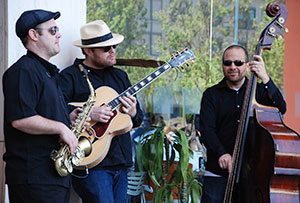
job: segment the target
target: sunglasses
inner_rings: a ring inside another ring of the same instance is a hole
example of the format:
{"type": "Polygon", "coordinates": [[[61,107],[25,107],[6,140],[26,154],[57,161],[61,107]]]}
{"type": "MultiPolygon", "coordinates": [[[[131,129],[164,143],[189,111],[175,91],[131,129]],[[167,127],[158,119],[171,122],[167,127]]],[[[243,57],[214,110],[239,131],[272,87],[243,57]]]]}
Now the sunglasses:
{"type": "Polygon", "coordinates": [[[59,28],[56,26],[54,26],[50,28],[42,28],[36,27],[35,30],[48,30],[49,33],[54,36],[55,35],[59,32],[59,28]]]}
{"type": "Polygon", "coordinates": [[[247,63],[240,60],[235,60],[233,61],[229,60],[225,60],[224,62],[223,60],[223,65],[227,66],[231,66],[233,62],[235,66],[241,66],[245,63],[247,63]]]}
{"type": "Polygon", "coordinates": [[[116,49],[117,45],[111,45],[113,46],[100,47],[102,48],[104,52],[109,52],[111,49],[111,47],[115,49],[116,49]]]}

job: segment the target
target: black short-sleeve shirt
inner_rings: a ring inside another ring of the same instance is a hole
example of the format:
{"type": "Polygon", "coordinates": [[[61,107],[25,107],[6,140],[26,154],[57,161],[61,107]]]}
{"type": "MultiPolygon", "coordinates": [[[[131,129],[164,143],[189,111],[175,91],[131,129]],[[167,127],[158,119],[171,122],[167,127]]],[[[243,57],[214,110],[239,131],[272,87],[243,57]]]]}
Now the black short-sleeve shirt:
{"type": "Polygon", "coordinates": [[[4,131],[6,151],[3,158],[6,163],[6,184],[55,184],[70,187],[70,177],[60,177],[55,169],[54,161],[49,158],[52,150],[60,148],[59,139],[59,135],[33,135],[22,132],[12,127],[12,121],[37,115],[61,122],[68,126],[70,125],[67,107],[63,97],[62,92],[59,87],[59,80],[58,69],[54,65],[39,57],[28,50],[28,53],[22,57],[6,71],[3,77],[4,107],[4,131]]]}

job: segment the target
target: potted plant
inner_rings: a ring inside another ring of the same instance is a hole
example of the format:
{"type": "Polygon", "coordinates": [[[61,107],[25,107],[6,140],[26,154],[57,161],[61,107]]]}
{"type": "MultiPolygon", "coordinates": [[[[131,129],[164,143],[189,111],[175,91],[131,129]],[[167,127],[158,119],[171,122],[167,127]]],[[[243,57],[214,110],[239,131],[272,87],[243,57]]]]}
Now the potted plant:
{"type": "Polygon", "coordinates": [[[202,192],[201,187],[201,183],[196,179],[197,175],[193,172],[189,159],[193,152],[189,149],[188,140],[185,133],[180,130],[174,130],[169,132],[161,128],[156,128],[150,132],[152,133],[143,133],[137,148],[136,155],[136,166],[139,171],[146,171],[149,178],[145,183],[149,185],[152,181],[153,191],[153,202],[173,202],[173,199],[177,199],[182,202],[189,202],[189,198],[193,202],[200,202],[200,197],[202,192]]]}

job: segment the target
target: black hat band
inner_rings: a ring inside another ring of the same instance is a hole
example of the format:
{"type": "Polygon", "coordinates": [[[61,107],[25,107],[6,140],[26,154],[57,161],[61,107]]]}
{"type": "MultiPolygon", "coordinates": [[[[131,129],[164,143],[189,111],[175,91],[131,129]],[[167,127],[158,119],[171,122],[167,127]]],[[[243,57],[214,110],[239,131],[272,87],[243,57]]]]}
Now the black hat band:
{"type": "Polygon", "coordinates": [[[106,41],[113,38],[113,37],[112,33],[109,33],[103,36],[98,37],[89,39],[81,39],[82,45],[88,45],[95,44],[97,43],[106,41]]]}

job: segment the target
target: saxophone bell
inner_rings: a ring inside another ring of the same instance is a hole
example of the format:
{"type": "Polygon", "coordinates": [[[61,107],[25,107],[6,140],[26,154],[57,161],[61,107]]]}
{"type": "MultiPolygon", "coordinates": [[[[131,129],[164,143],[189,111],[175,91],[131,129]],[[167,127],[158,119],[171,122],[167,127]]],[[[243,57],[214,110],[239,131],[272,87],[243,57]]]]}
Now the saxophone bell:
{"type": "Polygon", "coordinates": [[[55,162],[55,167],[57,171],[60,176],[66,176],[71,173],[73,172],[73,165],[78,166],[84,157],[89,156],[92,150],[92,144],[90,140],[88,138],[81,136],[79,139],[78,146],[73,155],[71,155],[68,147],[65,143],[64,146],[57,152],[58,151],[53,151],[51,155],[51,157],[55,162]]]}
{"type": "Polygon", "coordinates": [[[72,162],[73,165],[78,166],[84,157],[86,157],[90,155],[92,150],[92,144],[90,140],[86,137],[82,136],[78,138],[78,146],[71,158],[72,162]]]}
{"type": "Polygon", "coordinates": [[[67,159],[66,158],[65,154],[69,152],[69,149],[67,145],[65,144],[63,144],[59,151],[53,150],[50,156],[53,161],[54,159],[55,163],[55,167],[57,171],[60,176],[66,176],[73,171],[73,168],[70,161],[67,159]]]}

